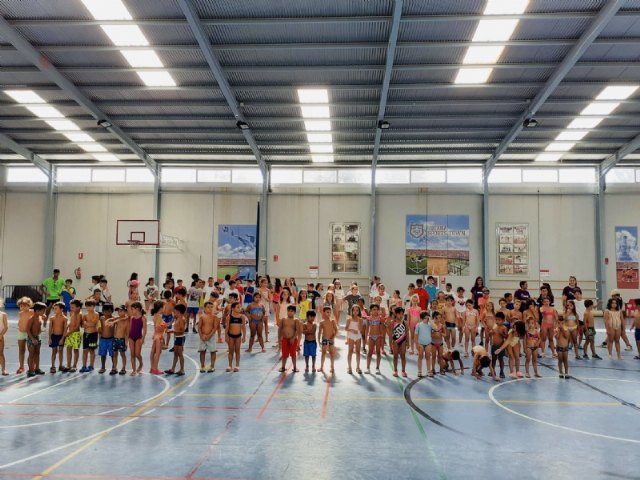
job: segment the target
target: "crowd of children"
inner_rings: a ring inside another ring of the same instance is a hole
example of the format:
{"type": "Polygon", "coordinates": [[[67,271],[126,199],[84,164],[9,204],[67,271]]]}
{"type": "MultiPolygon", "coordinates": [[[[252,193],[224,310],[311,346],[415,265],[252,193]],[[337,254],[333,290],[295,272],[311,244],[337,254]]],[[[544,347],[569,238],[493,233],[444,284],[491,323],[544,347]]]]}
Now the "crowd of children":
{"type": "MultiPolygon", "coordinates": [[[[298,372],[297,356],[303,354],[306,373],[324,372],[327,360],[329,373],[334,374],[339,332],[343,327],[347,353],[348,374],[352,374],[355,355],[355,373],[362,374],[361,362],[365,361],[367,374],[375,357],[375,373],[380,374],[381,360],[388,350],[393,359],[393,375],[407,377],[407,355],[417,355],[417,377],[451,374],[464,375],[464,359],[472,356],[470,374],[479,379],[486,368],[495,381],[505,377],[505,367],[511,379],[539,377],[538,360],[548,353],[556,360],[560,378],[569,378],[568,355],[572,351],[576,360],[601,358],[596,352],[594,302],[584,298],[574,279],[563,292],[561,314],[556,307],[550,285],[543,284],[537,301],[531,297],[524,281],[514,295],[506,294],[495,303],[481,276],[477,278],[468,299],[462,286],[454,292],[450,283],[439,290],[433,277],[410,284],[404,297],[397,289],[390,294],[377,276],[370,286],[368,303],[354,282],[346,293],[337,278],[325,289],[321,283],[299,288],[293,278],[272,282],[268,276],[242,282],[227,277],[220,283],[210,276],[206,281],[194,274],[189,288],[168,273],[160,291],[152,277],[147,282],[141,299],[137,274],[133,273],[127,283],[128,297],[126,303],[114,307],[106,278],[94,276],[89,296],[81,302],[70,280],[62,282],[57,271],[45,283],[47,303],[33,301],[26,296],[18,300],[18,374],[26,371],[29,377],[46,373],[40,367],[40,347],[45,336],[51,351],[50,373],[93,372],[96,360],[96,351],[101,363],[98,373],[107,373],[107,356],[111,359],[110,375],[139,375],[143,369],[142,348],[147,337],[148,321],[151,329],[150,374],[185,376],[184,347],[189,328],[197,337],[201,373],[215,372],[219,344],[227,343],[227,372],[239,372],[242,345],[248,341],[246,352],[251,353],[257,344],[263,353],[269,340],[269,320],[273,311],[282,373],[291,357],[293,371],[298,372]],[[169,349],[173,356],[170,368],[163,371],[159,365],[163,351],[169,349]],[[320,349],[320,365],[316,368],[318,345],[320,349]]],[[[603,313],[609,359],[615,349],[620,360],[621,339],[631,348],[625,332],[623,304],[618,291],[613,291],[603,313]]],[[[3,339],[9,328],[6,313],[0,317],[0,370],[7,376],[3,339]]],[[[636,309],[632,327],[640,357],[640,313],[636,309]]]]}

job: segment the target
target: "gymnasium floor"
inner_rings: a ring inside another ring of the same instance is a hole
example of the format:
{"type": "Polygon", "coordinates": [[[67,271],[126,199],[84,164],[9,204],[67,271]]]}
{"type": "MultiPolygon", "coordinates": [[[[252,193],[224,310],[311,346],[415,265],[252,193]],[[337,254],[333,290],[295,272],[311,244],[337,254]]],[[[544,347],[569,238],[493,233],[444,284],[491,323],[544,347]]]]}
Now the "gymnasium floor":
{"type": "MultiPolygon", "coordinates": [[[[196,368],[195,334],[188,334],[186,377],[112,376],[95,372],[84,374],[49,374],[31,379],[14,375],[0,379],[0,478],[131,479],[375,478],[379,479],[484,478],[640,479],[638,451],[640,444],[640,363],[627,351],[624,361],[571,361],[572,380],[559,380],[552,364],[541,368],[542,379],[494,382],[486,378],[479,382],[466,374],[463,378],[448,376],[416,380],[415,356],[409,362],[410,379],[393,379],[389,361],[383,358],[382,375],[347,375],[345,348],[341,347],[333,379],[322,374],[278,373],[277,351],[270,346],[267,353],[243,354],[240,373],[225,373],[226,357],[223,347],[214,373],[200,374],[196,368]]],[[[12,373],[16,368],[15,326],[12,322],[5,351],[12,373]]],[[[160,367],[168,368],[172,355],[165,351],[160,367]]],[[[43,363],[48,371],[50,349],[43,347],[43,363]]],[[[147,350],[144,351],[145,371],[149,367],[147,350]]]]}

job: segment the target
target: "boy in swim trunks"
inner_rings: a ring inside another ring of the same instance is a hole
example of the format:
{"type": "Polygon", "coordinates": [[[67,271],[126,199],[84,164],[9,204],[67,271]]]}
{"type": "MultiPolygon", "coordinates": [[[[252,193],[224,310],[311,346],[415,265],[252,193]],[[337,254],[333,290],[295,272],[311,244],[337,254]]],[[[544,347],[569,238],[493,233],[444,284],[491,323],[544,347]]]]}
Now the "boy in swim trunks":
{"type": "Polygon", "coordinates": [[[114,359],[114,333],[113,312],[114,306],[110,303],[105,303],[103,306],[103,313],[100,324],[101,326],[98,353],[101,360],[101,367],[98,373],[105,373],[106,369],[106,355],[111,356],[112,368],[109,375],[115,375],[117,372],[114,359]]]}
{"type": "Polygon", "coordinates": [[[491,345],[491,356],[492,366],[495,371],[496,362],[499,361],[500,371],[499,378],[505,378],[504,371],[504,358],[505,354],[504,349],[500,350],[504,342],[508,335],[508,330],[504,324],[505,320],[503,312],[499,311],[495,314],[496,321],[490,331],[491,345]]]}
{"type": "Polygon", "coordinates": [[[456,339],[456,327],[457,315],[456,310],[454,304],[454,297],[451,295],[447,295],[445,298],[445,305],[443,309],[444,320],[446,329],[445,336],[445,342],[448,349],[454,348],[456,339]]]}
{"type": "Polygon", "coordinates": [[[474,377],[478,380],[484,375],[482,370],[488,366],[491,375],[494,381],[499,381],[498,377],[496,376],[494,368],[491,364],[491,360],[487,351],[483,346],[477,345],[472,348],[473,358],[473,362],[471,374],[474,377]]]}
{"type": "Polygon", "coordinates": [[[4,376],[8,375],[8,371],[6,369],[6,362],[4,353],[5,341],[4,337],[8,329],[8,323],[7,314],[4,312],[0,312],[0,370],[2,375],[4,376]]]}
{"type": "MultiPolygon", "coordinates": [[[[213,313],[214,303],[208,300],[204,305],[204,312],[200,315],[198,323],[198,334],[200,338],[200,344],[198,349],[200,357],[200,373],[206,372],[211,373],[215,371],[215,367],[217,352],[214,336],[219,329],[219,319],[213,313]],[[205,367],[206,352],[210,352],[210,364],[208,368],[205,367]]],[[[187,317],[186,322],[186,329],[188,330],[189,319],[187,317]]],[[[176,308],[180,305],[179,303],[176,308]]]]}
{"type": "Polygon", "coordinates": [[[70,313],[67,331],[64,346],[66,347],[67,359],[67,366],[61,369],[64,372],[68,372],[73,373],[77,371],[77,367],[79,356],[79,349],[81,344],[82,336],[80,330],[82,317],[81,313],[82,303],[80,300],[75,299],[70,302],[70,313]],[[73,353],[73,365],[72,362],[72,351],[73,353]]]}
{"type": "Polygon", "coordinates": [[[48,338],[48,344],[52,350],[51,357],[51,364],[50,373],[55,374],[56,370],[55,366],[56,362],[56,356],[58,356],[59,370],[63,372],[63,355],[64,337],[66,333],[68,320],[64,314],[65,306],[63,302],[57,302],[53,304],[53,310],[54,314],[49,323],[48,338]]]}
{"type": "Polygon", "coordinates": [[[556,348],[558,364],[559,377],[565,379],[570,378],[568,371],[568,348],[571,336],[567,327],[564,323],[560,322],[555,329],[554,332],[556,339],[556,348]]]}
{"type": "Polygon", "coordinates": [[[40,350],[41,344],[40,335],[43,325],[43,319],[47,308],[45,304],[41,302],[38,302],[33,305],[33,312],[26,327],[28,337],[27,340],[27,346],[29,354],[27,362],[29,369],[27,375],[28,377],[32,377],[36,375],[43,375],[44,373],[40,368],[40,350]]]}
{"type": "Polygon", "coordinates": [[[585,311],[583,316],[584,328],[584,340],[585,338],[583,358],[589,360],[588,353],[589,346],[591,347],[592,357],[594,359],[602,359],[596,352],[595,347],[595,335],[596,337],[595,322],[593,316],[593,312],[594,304],[592,300],[588,299],[584,301],[585,311]]]}
{"type": "Polygon", "coordinates": [[[31,309],[33,306],[32,300],[28,297],[23,297],[18,300],[17,304],[19,308],[18,331],[17,339],[18,343],[19,368],[15,373],[20,374],[24,372],[24,362],[26,349],[26,345],[28,336],[27,331],[27,325],[32,315],[31,309]]]}
{"type": "MultiPolygon", "coordinates": [[[[162,348],[164,349],[168,348],[169,341],[171,336],[169,332],[173,321],[174,315],[174,310],[176,303],[172,298],[171,290],[166,290],[163,295],[163,306],[161,314],[163,322],[167,324],[167,329],[165,333],[164,344],[162,348]]],[[[196,323],[196,319],[194,317],[194,327],[196,323]]]]}
{"type": "MultiPolygon", "coordinates": [[[[174,313],[174,317],[173,326],[171,332],[174,335],[173,358],[172,368],[164,371],[165,374],[170,375],[175,373],[178,376],[184,376],[184,357],[183,352],[185,339],[186,323],[185,317],[186,309],[183,305],[176,305],[174,313]],[[175,370],[179,362],[180,370],[176,372],[175,370]]],[[[205,302],[204,308],[206,308],[206,304],[212,302],[205,302]]]]}
{"type": "Polygon", "coordinates": [[[110,323],[114,326],[113,343],[113,368],[110,374],[114,374],[114,371],[118,371],[118,354],[122,360],[122,367],[118,373],[121,375],[126,375],[126,360],[127,342],[129,334],[130,323],[129,318],[126,313],[127,309],[125,305],[121,305],[117,310],[117,317],[111,319],[110,323]]]}
{"type": "Polygon", "coordinates": [[[321,357],[321,363],[319,372],[323,372],[325,357],[328,350],[330,359],[330,373],[334,374],[334,364],[336,349],[334,342],[338,332],[338,326],[335,319],[331,317],[332,310],[330,306],[324,306],[322,313],[322,320],[319,325],[318,336],[318,341],[322,344],[321,357]]]}
{"type": "Polygon", "coordinates": [[[455,361],[459,361],[460,371],[460,375],[464,375],[464,366],[459,350],[450,350],[442,354],[440,362],[440,370],[445,372],[450,369],[455,376],[457,376],[457,372],[455,368],[455,361]]]}
{"type": "MultiPolygon", "coordinates": [[[[298,340],[302,332],[302,327],[300,321],[295,317],[296,309],[295,305],[289,305],[287,308],[287,317],[280,320],[280,327],[278,332],[279,336],[279,342],[281,346],[282,356],[281,355],[282,365],[278,372],[284,372],[287,358],[291,357],[292,360],[293,372],[298,372],[296,365],[296,361],[298,344],[298,340]]],[[[330,313],[331,308],[327,307],[330,313]]]]}
{"type": "Polygon", "coordinates": [[[313,309],[307,312],[307,321],[302,326],[302,333],[304,336],[304,344],[303,353],[305,360],[305,373],[309,373],[309,358],[312,358],[312,373],[316,372],[315,364],[316,360],[317,350],[316,331],[317,327],[315,323],[316,313],[313,309]]]}
{"type": "Polygon", "coordinates": [[[93,300],[89,300],[84,304],[88,312],[82,316],[81,324],[84,330],[83,337],[83,366],[80,370],[80,373],[86,373],[94,370],[94,366],[96,354],[96,349],[98,346],[98,332],[99,316],[95,309],[97,303],[93,300]],[[87,367],[87,362],[89,359],[89,364],[87,367]]]}

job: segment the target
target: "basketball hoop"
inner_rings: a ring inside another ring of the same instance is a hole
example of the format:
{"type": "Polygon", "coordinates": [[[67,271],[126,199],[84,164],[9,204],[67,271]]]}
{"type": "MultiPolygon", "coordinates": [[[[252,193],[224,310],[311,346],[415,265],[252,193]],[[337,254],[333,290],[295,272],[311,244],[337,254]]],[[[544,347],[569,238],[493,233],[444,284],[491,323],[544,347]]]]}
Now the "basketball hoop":
{"type": "Polygon", "coordinates": [[[130,240],[128,241],[130,248],[135,249],[139,249],[141,242],[140,241],[130,240]]]}

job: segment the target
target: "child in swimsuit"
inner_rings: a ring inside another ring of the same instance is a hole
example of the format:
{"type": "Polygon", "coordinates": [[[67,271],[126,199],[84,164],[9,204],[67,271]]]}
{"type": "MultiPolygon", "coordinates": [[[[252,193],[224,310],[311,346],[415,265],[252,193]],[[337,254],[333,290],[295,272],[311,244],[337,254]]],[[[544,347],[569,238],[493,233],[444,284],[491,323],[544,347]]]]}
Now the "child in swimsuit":
{"type": "Polygon", "coordinates": [[[576,313],[575,304],[574,300],[567,300],[565,309],[563,315],[564,322],[565,326],[568,331],[570,336],[570,340],[574,350],[576,361],[583,358],[579,355],[578,340],[578,317],[576,313]]]}
{"type": "Polygon", "coordinates": [[[543,299],[543,304],[540,308],[540,313],[542,318],[541,333],[541,339],[540,346],[542,351],[540,355],[544,358],[545,342],[548,342],[553,357],[556,357],[553,339],[553,332],[558,320],[558,314],[555,308],[550,305],[550,299],[547,297],[543,299]]]}
{"type": "Polygon", "coordinates": [[[608,355],[611,360],[612,356],[612,349],[615,344],[615,347],[618,359],[622,359],[620,348],[620,343],[621,333],[623,326],[622,317],[622,313],[620,309],[620,302],[615,297],[608,300],[606,311],[604,313],[604,320],[607,333],[607,343],[608,355]]]}
{"type": "Polygon", "coordinates": [[[533,316],[529,316],[526,322],[527,331],[526,336],[526,345],[525,376],[530,379],[529,366],[532,362],[533,366],[534,374],[535,378],[540,378],[538,371],[538,366],[537,361],[538,357],[537,352],[540,342],[540,330],[537,321],[533,316]]]}
{"type": "MultiPolygon", "coordinates": [[[[315,366],[317,349],[316,332],[317,327],[315,323],[316,313],[313,309],[307,312],[307,322],[302,325],[302,333],[304,336],[304,340],[303,353],[305,361],[305,373],[309,373],[309,358],[312,358],[312,372],[315,373],[317,368],[315,366]]],[[[358,359],[359,361],[359,354],[358,359]]]]}
{"type": "Polygon", "coordinates": [[[431,334],[432,332],[432,326],[429,320],[429,313],[423,310],[420,314],[421,322],[416,327],[415,331],[418,341],[418,377],[423,378],[422,369],[422,360],[425,359],[426,365],[426,371],[430,372],[432,367],[431,362],[432,338],[431,334]]]}
{"type": "Polygon", "coordinates": [[[150,372],[153,375],[160,375],[163,373],[159,368],[160,355],[163,349],[164,341],[164,334],[167,328],[170,324],[163,321],[162,314],[162,310],[165,303],[161,301],[157,301],[153,304],[151,312],[154,328],[150,356],[150,361],[151,365],[150,372]]]}
{"type": "MultiPolygon", "coordinates": [[[[640,307],[640,299],[636,299],[635,303],[636,305],[636,309],[634,312],[633,318],[634,320],[631,329],[636,331],[634,333],[638,355],[633,358],[640,361],[640,310],[637,308],[640,307]]],[[[586,352],[586,346],[585,349],[586,352]]],[[[586,306],[586,301],[585,304],[586,306]]]]}
{"type": "Polygon", "coordinates": [[[456,311],[454,305],[454,299],[452,295],[447,295],[445,299],[445,305],[443,309],[442,315],[444,316],[444,320],[446,329],[445,334],[445,342],[448,349],[451,349],[455,347],[456,333],[456,311]]]}
{"type": "Polygon", "coordinates": [[[499,378],[505,378],[504,371],[504,350],[499,354],[495,353],[503,344],[507,336],[507,327],[504,325],[505,321],[504,314],[501,312],[497,312],[495,321],[489,333],[491,344],[491,357],[492,365],[495,371],[496,362],[499,362],[500,370],[499,378]]]}
{"type": "Polygon", "coordinates": [[[554,331],[557,342],[557,348],[559,377],[565,379],[569,378],[568,371],[568,348],[570,340],[570,334],[568,329],[564,324],[559,324],[555,331],[554,331]]]}
{"type": "Polygon", "coordinates": [[[140,302],[135,302],[130,305],[131,315],[129,337],[129,347],[131,359],[132,371],[130,375],[134,376],[142,372],[143,364],[141,351],[146,335],[147,325],[144,311],[140,302]],[[138,365],[136,368],[136,361],[138,365]]]}
{"type": "Polygon", "coordinates": [[[332,308],[328,306],[324,306],[322,313],[322,320],[319,325],[318,336],[319,341],[322,347],[321,354],[321,363],[319,371],[323,372],[325,357],[327,352],[329,353],[330,361],[330,373],[334,374],[334,365],[336,349],[335,346],[335,341],[338,331],[338,326],[335,319],[331,317],[332,312],[332,308]]]}
{"type": "Polygon", "coordinates": [[[477,336],[478,318],[478,311],[473,308],[473,300],[467,300],[466,305],[466,309],[464,315],[464,324],[465,346],[465,357],[469,357],[469,346],[471,346],[471,350],[475,345],[475,337],[477,336]]]}
{"type": "Polygon", "coordinates": [[[362,340],[361,330],[363,321],[360,308],[356,303],[351,307],[350,316],[347,317],[345,329],[347,338],[346,340],[348,347],[348,373],[352,375],[352,358],[355,351],[356,356],[356,373],[361,374],[362,372],[360,366],[360,351],[362,340]]]}
{"type": "Polygon", "coordinates": [[[410,305],[407,310],[407,314],[409,319],[409,338],[410,354],[414,355],[417,351],[417,341],[414,332],[417,325],[420,320],[420,313],[419,298],[417,294],[413,294],[410,299],[410,305]]]}
{"type": "Polygon", "coordinates": [[[507,321],[504,326],[509,329],[507,337],[502,346],[495,351],[495,354],[499,354],[504,350],[508,352],[509,362],[510,378],[515,379],[522,378],[522,374],[519,370],[520,366],[520,346],[521,340],[526,334],[526,326],[522,320],[517,320],[514,324],[510,325],[507,321]]]}
{"type": "Polygon", "coordinates": [[[375,350],[376,356],[376,373],[380,374],[381,351],[384,340],[384,329],[380,315],[380,305],[373,303],[370,308],[370,312],[371,318],[367,321],[366,332],[366,337],[368,338],[369,346],[367,357],[367,373],[371,373],[370,371],[371,359],[375,350]]]}
{"type": "MultiPolygon", "coordinates": [[[[442,315],[437,311],[432,313],[432,319],[431,324],[432,328],[431,337],[432,335],[431,347],[431,362],[432,370],[428,372],[428,377],[433,377],[435,374],[435,366],[440,364],[442,356],[443,346],[443,340],[446,330],[443,324],[442,315]]],[[[439,374],[444,375],[445,374],[444,370],[440,369],[439,374]]]]}
{"type": "MultiPolygon", "coordinates": [[[[456,312],[456,321],[458,332],[458,343],[461,347],[463,344],[464,316],[466,309],[466,299],[464,296],[465,291],[463,287],[457,287],[457,295],[454,300],[454,304],[456,312]]],[[[455,335],[453,344],[455,344],[455,335]]]]}
{"type": "Polygon", "coordinates": [[[404,318],[404,309],[398,305],[393,311],[393,318],[390,325],[391,339],[390,343],[393,356],[393,366],[394,370],[393,374],[394,378],[398,376],[398,356],[400,358],[402,369],[402,376],[406,378],[407,377],[406,368],[406,350],[407,330],[404,318]]]}
{"type": "MultiPolygon", "coordinates": [[[[263,353],[266,351],[262,334],[264,323],[264,317],[266,314],[265,308],[262,303],[261,293],[258,291],[253,294],[252,302],[248,305],[246,310],[249,316],[250,338],[248,347],[246,351],[247,353],[251,353],[256,337],[263,353]]],[[[306,310],[305,312],[305,318],[306,316],[306,310]]]]}
{"type": "Polygon", "coordinates": [[[484,344],[488,349],[490,344],[492,333],[493,328],[496,322],[495,319],[495,311],[493,302],[491,300],[487,300],[484,305],[484,307],[480,315],[480,321],[483,327],[484,331],[484,338],[481,338],[481,341],[484,341],[484,344]]]}

